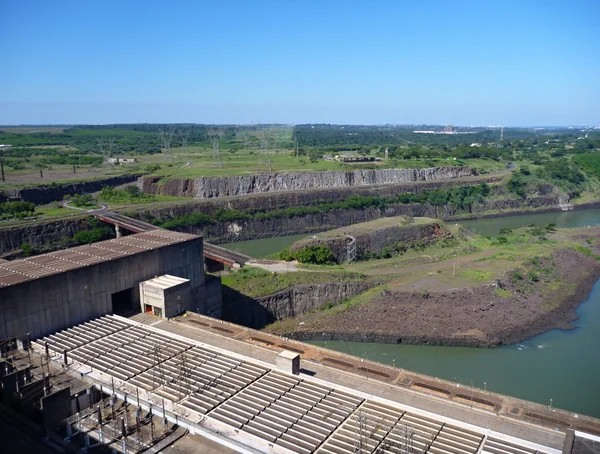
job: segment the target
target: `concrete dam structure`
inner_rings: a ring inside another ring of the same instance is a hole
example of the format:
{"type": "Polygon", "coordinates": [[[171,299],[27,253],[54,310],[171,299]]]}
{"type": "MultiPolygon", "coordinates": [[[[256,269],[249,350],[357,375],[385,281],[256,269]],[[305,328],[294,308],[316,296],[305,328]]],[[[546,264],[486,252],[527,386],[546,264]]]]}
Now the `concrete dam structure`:
{"type": "Polygon", "coordinates": [[[159,177],[141,177],[138,181],[138,186],[143,192],[163,195],[192,197],[202,199],[290,191],[314,189],[362,187],[373,185],[382,185],[451,179],[472,176],[474,172],[468,166],[456,166],[452,167],[439,167],[419,169],[392,169],[341,171],[278,173],[225,177],[205,177],[193,179],[170,179],[162,184],[159,177]]]}
{"type": "Polygon", "coordinates": [[[199,236],[159,229],[155,230],[18,260],[0,263],[0,339],[21,336],[27,334],[33,339],[106,314],[135,312],[140,306],[139,283],[166,274],[190,280],[191,296],[184,309],[220,317],[221,309],[220,290],[217,298],[210,298],[205,281],[203,265],[203,239],[199,236]]]}
{"type": "MultiPolygon", "coordinates": [[[[592,434],[600,428],[600,421],[487,392],[472,389],[311,346],[286,340],[195,314],[187,314],[174,320],[145,322],[116,316],[105,316],[59,332],[34,342],[29,353],[35,362],[48,357],[58,380],[77,376],[81,389],[86,386],[102,395],[76,412],[64,418],[68,433],[85,430],[96,446],[102,445],[120,452],[157,452],[167,446],[157,432],[168,433],[169,426],[187,429],[187,452],[206,452],[207,441],[216,443],[212,452],[273,453],[281,454],[408,453],[446,454],[566,454],[598,451],[579,451],[577,446],[590,444],[599,438],[592,434]],[[150,434],[139,433],[146,416],[159,418],[150,434]],[[135,416],[123,416],[128,407],[136,407],[135,416]],[[120,420],[123,430],[114,430],[120,420]]],[[[78,439],[69,436],[56,441],[72,448],[78,439]]],[[[61,398],[68,401],[68,393],[61,398]]]]}

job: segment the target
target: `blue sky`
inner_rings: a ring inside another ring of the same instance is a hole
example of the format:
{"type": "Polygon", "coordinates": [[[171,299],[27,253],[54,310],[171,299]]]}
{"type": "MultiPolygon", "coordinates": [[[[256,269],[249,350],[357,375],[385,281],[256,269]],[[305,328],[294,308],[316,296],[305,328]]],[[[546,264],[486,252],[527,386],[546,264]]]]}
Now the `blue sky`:
{"type": "Polygon", "coordinates": [[[541,1],[529,0],[434,1],[372,0],[287,0],[221,1],[1,0],[0,5],[0,52],[3,69],[0,73],[0,124],[62,124],[151,122],[242,123],[349,123],[382,124],[545,125],[600,124],[600,0],[541,1]]]}

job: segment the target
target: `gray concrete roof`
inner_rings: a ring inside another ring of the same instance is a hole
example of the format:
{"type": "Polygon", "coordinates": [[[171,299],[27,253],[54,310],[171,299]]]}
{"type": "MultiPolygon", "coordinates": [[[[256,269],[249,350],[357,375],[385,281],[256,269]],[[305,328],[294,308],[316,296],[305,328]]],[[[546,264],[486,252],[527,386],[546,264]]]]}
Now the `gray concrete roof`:
{"type": "MultiPolygon", "coordinates": [[[[326,380],[314,378],[306,374],[292,375],[278,370],[271,364],[174,334],[152,326],[140,325],[133,321],[114,316],[107,316],[70,328],[35,342],[34,349],[44,351],[45,341],[53,352],[67,351],[71,370],[86,373],[87,378],[147,402],[162,403],[163,408],[175,415],[179,424],[193,424],[200,420],[202,428],[220,434],[261,452],[338,454],[356,451],[356,446],[361,446],[360,452],[404,452],[408,446],[416,451],[437,454],[476,454],[480,452],[515,454],[560,454],[561,450],[544,443],[539,444],[520,437],[521,433],[509,435],[488,428],[483,421],[473,424],[396,402],[376,393],[376,386],[367,393],[326,380]],[[83,342],[80,338],[83,334],[88,338],[83,342]]],[[[521,430],[526,436],[530,428],[522,426],[521,430]]],[[[554,436],[555,432],[548,430],[546,434],[554,436]]]]}
{"type": "Polygon", "coordinates": [[[131,235],[119,238],[53,252],[23,259],[6,262],[0,262],[0,288],[22,283],[45,276],[56,274],[83,267],[128,256],[134,254],[202,237],[200,236],[160,229],[159,229],[131,235]]]}

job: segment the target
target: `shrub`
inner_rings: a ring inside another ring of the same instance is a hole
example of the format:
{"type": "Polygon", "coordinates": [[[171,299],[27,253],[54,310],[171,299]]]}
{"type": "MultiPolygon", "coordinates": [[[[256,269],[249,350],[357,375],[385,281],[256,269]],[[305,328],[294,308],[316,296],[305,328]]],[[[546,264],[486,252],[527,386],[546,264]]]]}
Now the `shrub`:
{"type": "Polygon", "coordinates": [[[506,186],[509,191],[518,195],[519,197],[524,198],[526,197],[525,189],[526,185],[524,181],[514,174],[507,183],[506,186]]]}
{"type": "Polygon", "coordinates": [[[499,244],[503,245],[508,243],[508,239],[504,236],[498,236],[496,239],[498,244],[499,244]]]}
{"type": "Polygon", "coordinates": [[[93,198],[91,194],[76,194],[72,196],[72,204],[77,207],[87,207],[92,206],[95,204],[95,200],[93,198]]]}
{"type": "Polygon", "coordinates": [[[334,257],[332,252],[328,246],[320,245],[311,245],[313,246],[308,246],[294,253],[294,257],[301,263],[322,264],[329,264],[334,262],[334,257]]]}
{"type": "Polygon", "coordinates": [[[34,251],[34,250],[28,242],[23,242],[20,247],[20,248],[26,256],[32,255],[34,251]]]}
{"type": "Polygon", "coordinates": [[[279,256],[280,260],[289,261],[295,260],[294,259],[294,255],[292,251],[288,248],[285,249],[279,253],[279,256]]]}
{"type": "Polygon", "coordinates": [[[76,233],[73,237],[73,241],[74,241],[80,244],[87,244],[96,242],[111,238],[113,237],[113,232],[111,228],[107,226],[103,226],[99,227],[96,227],[89,230],[83,230],[76,233]]]}
{"type": "Polygon", "coordinates": [[[208,215],[201,213],[192,213],[187,215],[173,219],[162,220],[155,223],[163,228],[168,229],[174,229],[179,227],[194,226],[200,226],[213,223],[213,219],[208,215]]]}
{"type": "Polygon", "coordinates": [[[149,172],[155,172],[160,169],[161,169],[161,167],[160,165],[155,163],[156,164],[150,164],[147,166],[146,166],[145,170],[149,172]]]}

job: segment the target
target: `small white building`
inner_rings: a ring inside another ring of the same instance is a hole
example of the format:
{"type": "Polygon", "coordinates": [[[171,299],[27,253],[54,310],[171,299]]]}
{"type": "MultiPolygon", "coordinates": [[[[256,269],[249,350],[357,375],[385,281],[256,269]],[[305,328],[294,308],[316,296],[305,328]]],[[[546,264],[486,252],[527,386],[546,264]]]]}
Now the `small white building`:
{"type": "Polygon", "coordinates": [[[7,149],[12,148],[12,145],[10,144],[0,144],[0,149],[7,149]]]}
{"type": "Polygon", "coordinates": [[[164,275],[139,283],[141,311],[145,313],[150,313],[163,318],[169,318],[174,317],[186,311],[191,303],[191,284],[190,280],[170,275],[164,275]]]}
{"type": "Polygon", "coordinates": [[[137,163],[137,159],[135,158],[127,158],[111,157],[107,159],[110,164],[118,165],[125,164],[130,164],[137,163]]]}

